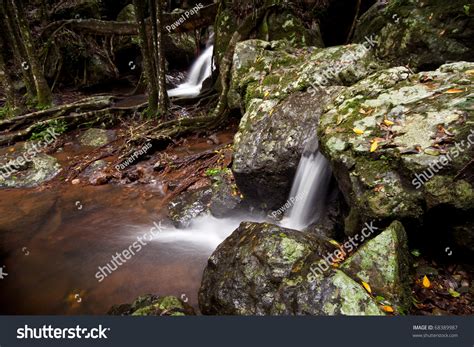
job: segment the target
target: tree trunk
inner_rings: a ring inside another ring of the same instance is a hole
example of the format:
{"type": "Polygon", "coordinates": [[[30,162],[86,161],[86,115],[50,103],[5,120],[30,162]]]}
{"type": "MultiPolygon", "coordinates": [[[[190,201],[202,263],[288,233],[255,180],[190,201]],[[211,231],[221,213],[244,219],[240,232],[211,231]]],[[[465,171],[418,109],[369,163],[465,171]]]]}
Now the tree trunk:
{"type": "Polygon", "coordinates": [[[25,58],[27,55],[25,47],[20,35],[19,26],[14,19],[14,16],[11,8],[7,1],[0,0],[0,29],[4,34],[4,43],[11,51],[15,62],[23,77],[23,81],[27,90],[27,94],[31,101],[36,100],[36,92],[33,77],[30,70],[22,67],[22,63],[25,62],[25,58]]]}
{"type": "Polygon", "coordinates": [[[149,116],[154,116],[157,114],[158,92],[156,76],[154,66],[153,51],[148,38],[145,20],[145,2],[142,0],[133,0],[136,13],[136,19],[138,27],[139,40],[142,53],[145,75],[148,87],[148,108],[147,112],[149,116]]]}
{"type": "Polygon", "coordinates": [[[20,33],[24,43],[28,59],[29,67],[33,76],[37,97],[38,106],[43,108],[51,105],[52,101],[52,97],[50,89],[45,78],[37,57],[37,53],[26,18],[26,15],[23,6],[23,0],[11,0],[10,3],[14,12],[15,17],[19,24],[20,33]]]}
{"type": "Polygon", "coordinates": [[[169,104],[169,100],[166,87],[166,82],[165,59],[163,49],[163,9],[161,0],[151,0],[156,3],[157,20],[156,24],[157,30],[156,42],[155,42],[157,54],[156,57],[157,61],[158,87],[159,98],[158,111],[160,115],[166,119],[168,111],[169,104]]]}
{"type": "Polygon", "coordinates": [[[7,115],[14,115],[16,110],[18,106],[16,95],[13,84],[13,79],[11,75],[11,71],[7,65],[8,58],[6,54],[7,52],[7,48],[5,44],[2,36],[0,36],[0,82],[2,85],[5,92],[6,99],[6,103],[4,109],[7,115]]]}

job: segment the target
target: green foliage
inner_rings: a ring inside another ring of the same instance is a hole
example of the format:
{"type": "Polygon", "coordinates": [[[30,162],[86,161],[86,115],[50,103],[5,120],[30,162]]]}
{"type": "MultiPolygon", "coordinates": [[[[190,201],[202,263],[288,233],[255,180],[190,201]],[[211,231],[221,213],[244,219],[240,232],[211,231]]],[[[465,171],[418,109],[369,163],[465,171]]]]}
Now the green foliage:
{"type": "Polygon", "coordinates": [[[10,117],[12,115],[12,111],[9,107],[5,106],[5,107],[0,108],[0,119],[2,119],[10,117]]]}
{"type": "Polygon", "coordinates": [[[463,9],[464,7],[464,10],[465,14],[469,16],[470,14],[470,6],[471,5],[468,4],[464,5],[463,9]]]}
{"type": "Polygon", "coordinates": [[[64,133],[67,129],[67,125],[65,121],[63,120],[53,120],[45,124],[42,124],[36,127],[35,128],[30,138],[30,140],[44,140],[46,136],[48,133],[48,129],[54,129],[54,132],[60,134],[64,133]]]}
{"type": "Polygon", "coordinates": [[[214,177],[228,174],[232,171],[228,168],[221,168],[215,167],[217,168],[209,168],[205,171],[205,175],[209,177],[214,177]]]}

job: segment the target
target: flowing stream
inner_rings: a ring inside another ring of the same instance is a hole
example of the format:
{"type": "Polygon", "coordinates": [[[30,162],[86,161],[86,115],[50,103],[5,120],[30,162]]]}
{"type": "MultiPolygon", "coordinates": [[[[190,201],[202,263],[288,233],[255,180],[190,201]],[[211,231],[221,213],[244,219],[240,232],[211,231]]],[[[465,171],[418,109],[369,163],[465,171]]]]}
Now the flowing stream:
{"type": "Polygon", "coordinates": [[[282,223],[285,227],[300,230],[315,222],[320,218],[324,211],[324,205],[332,173],[328,161],[319,151],[318,139],[314,136],[306,145],[302,156],[299,163],[292,187],[289,200],[293,204],[282,223]]]}
{"type": "Polygon", "coordinates": [[[212,72],[212,65],[213,45],[209,45],[193,64],[190,70],[186,81],[175,88],[168,90],[168,96],[173,97],[177,96],[184,97],[195,97],[199,95],[202,89],[202,84],[207,78],[211,76],[212,72]]]}

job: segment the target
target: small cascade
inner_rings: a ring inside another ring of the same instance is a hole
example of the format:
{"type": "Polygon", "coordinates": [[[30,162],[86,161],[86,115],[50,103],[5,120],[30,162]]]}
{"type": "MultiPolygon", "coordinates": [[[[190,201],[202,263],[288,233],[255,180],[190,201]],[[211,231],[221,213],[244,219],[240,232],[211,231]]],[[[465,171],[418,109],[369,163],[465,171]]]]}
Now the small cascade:
{"type": "Polygon", "coordinates": [[[325,200],[332,175],[331,169],[328,161],[319,151],[318,139],[314,136],[306,145],[298,166],[295,178],[291,189],[289,201],[293,204],[282,223],[285,227],[300,230],[317,221],[321,216],[324,211],[325,200]]]}
{"type": "Polygon", "coordinates": [[[187,80],[183,83],[179,85],[175,88],[168,90],[168,96],[172,97],[176,96],[187,97],[193,97],[198,96],[201,91],[203,81],[212,75],[212,69],[213,45],[209,45],[193,64],[189,73],[187,80]]]}

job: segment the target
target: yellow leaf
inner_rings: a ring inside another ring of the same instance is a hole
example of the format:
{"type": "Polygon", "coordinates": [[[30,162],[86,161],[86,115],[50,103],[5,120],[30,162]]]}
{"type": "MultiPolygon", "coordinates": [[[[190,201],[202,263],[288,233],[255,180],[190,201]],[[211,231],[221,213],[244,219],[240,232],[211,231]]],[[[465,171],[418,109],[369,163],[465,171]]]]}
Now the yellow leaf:
{"type": "Polygon", "coordinates": [[[430,281],[426,275],[423,278],[422,283],[425,288],[429,288],[431,285],[430,281]]]}
{"type": "Polygon", "coordinates": [[[367,291],[367,292],[371,294],[372,292],[371,288],[369,284],[363,281],[361,282],[364,287],[367,291]]]}
{"type": "Polygon", "coordinates": [[[393,122],[389,120],[385,119],[384,122],[384,123],[386,126],[390,126],[394,125],[394,122],[393,122]]]}
{"type": "Polygon", "coordinates": [[[356,128],[353,129],[353,130],[356,134],[361,135],[365,132],[364,131],[360,129],[356,128]]]}
{"type": "Polygon", "coordinates": [[[274,108],[273,108],[269,111],[269,115],[272,115],[274,111],[274,108]]]}
{"type": "Polygon", "coordinates": [[[385,305],[386,306],[382,306],[382,308],[385,312],[392,313],[394,312],[394,310],[391,306],[385,305]]]}
{"type": "Polygon", "coordinates": [[[270,94],[269,90],[268,92],[267,90],[264,94],[264,96],[265,98],[269,96],[270,94]]]}
{"type": "Polygon", "coordinates": [[[341,247],[339,243],[335,240],[332,239],[328,241],[330,242],[330,243],[340,248],[341,247]]]}
{"type": "Polygon", "coordinates": [[[378,141],[373,141],[371,146],[370,148],[370,152],[375,152],[377,150],[378,146],[378,141]]]}
{"type": "Polygon", "coordinates": [[[461,89],[452,88],[454,89],[450,89],[444,92],[446,94],[450,94],[461,93],[465,91],[461,89]]]}
{"type": "Polygon", "coordinates": [[[474,75],[474,70],[467,70],[465,73],[469,75],[474,75]]]}

